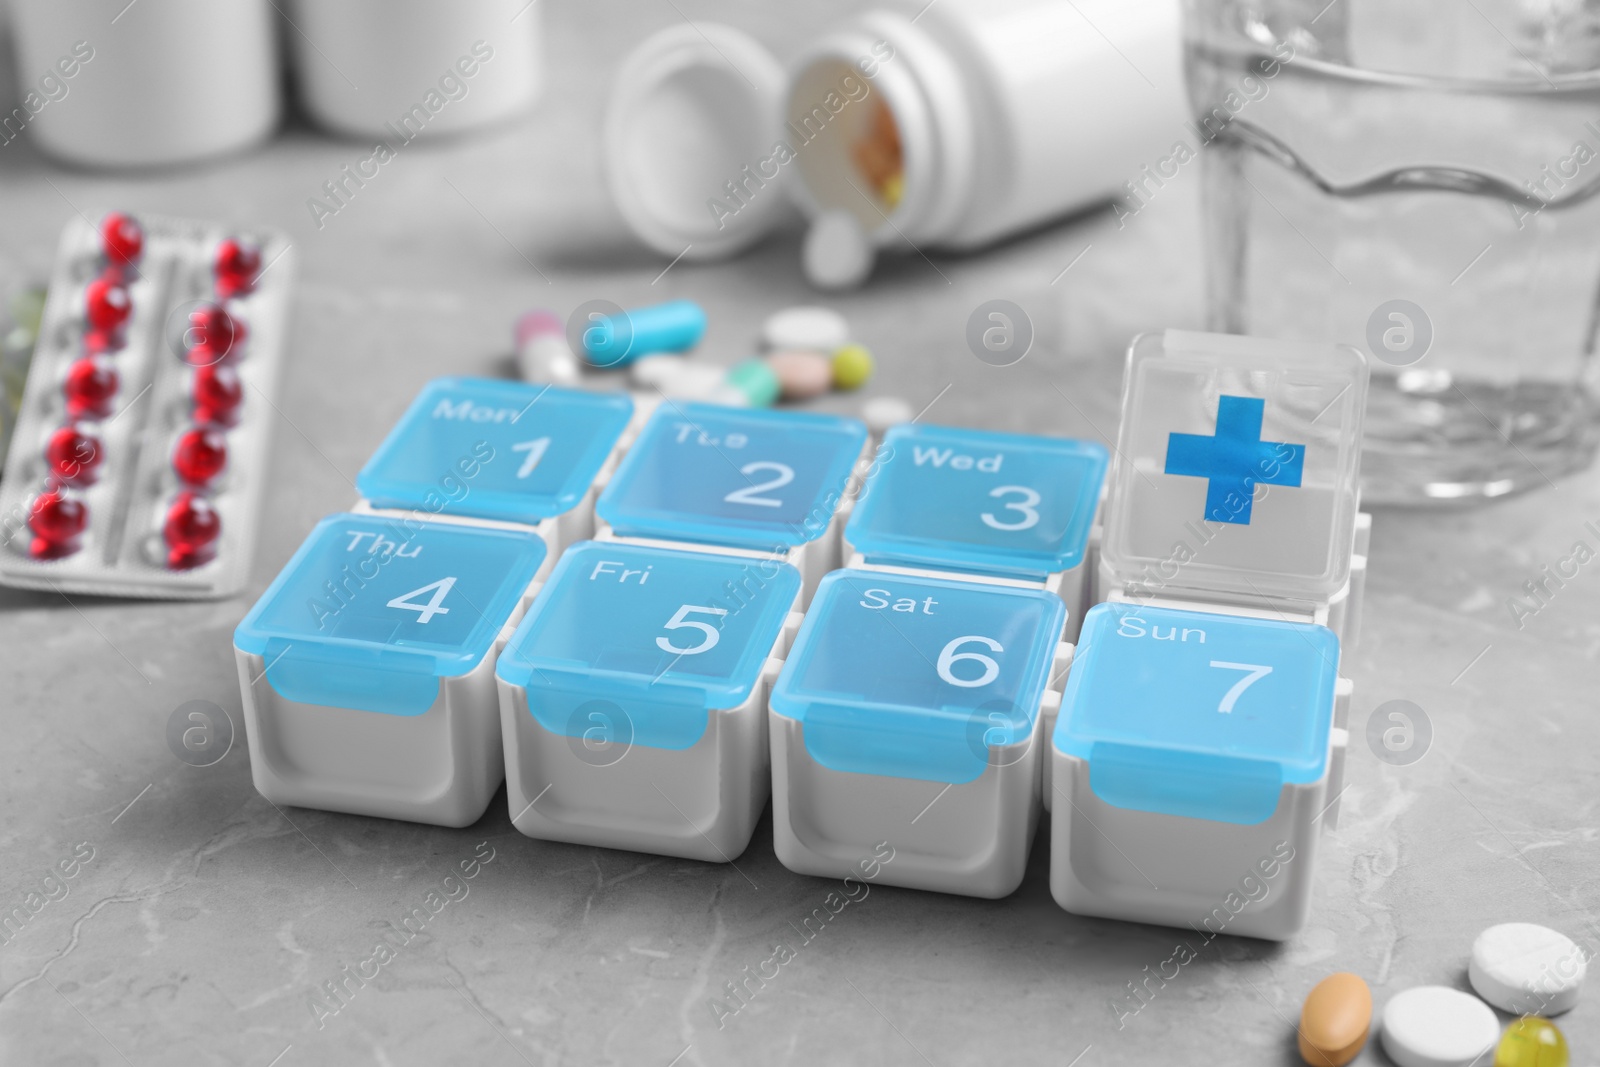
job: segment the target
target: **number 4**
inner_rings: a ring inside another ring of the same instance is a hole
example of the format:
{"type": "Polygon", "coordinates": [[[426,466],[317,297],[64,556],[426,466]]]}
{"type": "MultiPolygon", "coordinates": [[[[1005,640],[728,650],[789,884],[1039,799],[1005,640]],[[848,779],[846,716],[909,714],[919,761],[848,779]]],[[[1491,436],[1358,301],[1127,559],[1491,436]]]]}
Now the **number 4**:
{"type": "Polygon", "coordinates": [[[456,581],[456,577],[447,577],[396,597],[387,602],[388,607],[418,612],[418,624],[426,624],[436,615],[448,614],[450,609],[440,606],[456,581]],[[412,599],[430,591],[434,591],[432,597],[424,604],[415,603],[412,599]]]}
{"type": "Polygon", "coordinates": [[[1269,666],[1221,661],[1210,661],[1210,667],[1248,672],[1226,692],[1218,706],[1218,712],[1226,714],[1232,712],[1238,699],[1250,685],[1272,672],[1273,668],[1269,666]]]}

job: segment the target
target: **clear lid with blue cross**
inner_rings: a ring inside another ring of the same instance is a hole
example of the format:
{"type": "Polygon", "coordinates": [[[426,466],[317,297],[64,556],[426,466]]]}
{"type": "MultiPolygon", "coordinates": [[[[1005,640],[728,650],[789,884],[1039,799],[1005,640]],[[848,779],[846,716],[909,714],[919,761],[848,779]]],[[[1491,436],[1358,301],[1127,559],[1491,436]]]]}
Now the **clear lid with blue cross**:
{"type": "Polygon", "coordinates": [[[998,760],[1015,757],[1017,743],[1030,741],[1066,617],[1061,598],[1043,590],[847,569],[830,573],[822,581],[771,697],[772,712],[802,723],[806,751],[818,764],[840,771],[954,783],[974,781],[998,760]]]}
{"type": "Polygon", "coordinates": [[[823,535],[842,500],[851,471],[865,444],[866,428],[859,420],[799,412],[741,409],[668,400],[655,411],[597,503],[597,514],[620,535],[690,541],[752,549],[790,548],[823,535]]]}
{"type": "Polygon", "coordinates": [[[496,663],[497,677],[526,689],[529,713],[554,735],[592,739],[600,729],[605,741],[675,750],[690,748],[705,734],[709,711],[738,707],[750,697],[802,584],[798,570],[777,560],[659,548],[612,541],[577,543],[565,552],[496,663]]]}
{"type": "Polygon", "coordinates": [[[266,682],[289,701],[414,716],[428,711],[439,695],[441,679],[468,674],[482,662],[547,555],[546,545],[530,530],[436,522],[369,514],[338,514],[322,519],[236,629],[236,648],[264,657],[266,682]]]}
{"type": "Polygon", "coordinates": [[[1305,623],[1169,609],[1115,602],[1095,606],[1086,615],[1051,744],[1060,753],[1088,761],[1090,789],[1103,801],[1122,808],[1249,825],[1265,821],[1277,810],[1284,785],[1317,783],[1326,775],[1339,660],[1338,638],[1325,627],[1305,623]]]}
{"type": "Polygon", "coordinates": [[[1333,596],[1348,578],[1354,541],[1361,437],[1368,378],[1366,358],[1352,347],[1175,331],[1138,336],[1128,352],[1120,427],[1105,522],[1104,558],[1122,584],[1143,595],[1204,592],[1315,603],[1333,596]]]}
{"type": "Polygon", "coordinates": [[[582,500],[632,415],[632,400],[623,393],[595,393],[503,380],[448,377],[428,383],[358,475],[357,489],[373,506],[532,524],[567,512],[582,500]]]}
{"type": "Polygon", "coordinates": [[[890,429],[877,453],[863,495],[847,526],[846,539],[868,562],[952,569],[1035,579],[1077,567],[1083,562],[1107,468],[1107,450],[1096,442],[911,424],[890,429]]]}

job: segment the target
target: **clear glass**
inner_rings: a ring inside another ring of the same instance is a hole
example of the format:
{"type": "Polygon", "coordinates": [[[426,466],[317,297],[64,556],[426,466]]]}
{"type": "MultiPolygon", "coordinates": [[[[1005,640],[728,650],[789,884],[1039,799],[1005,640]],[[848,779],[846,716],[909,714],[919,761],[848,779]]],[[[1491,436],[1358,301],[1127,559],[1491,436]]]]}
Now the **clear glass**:
{"type": "MultiPolygon", "coordinates": [[[[1222,332],[1347,342],[1370,354],[1372,374],[1362,470],[1364,501],[1422,503],[1488,498],[1545,485],[1590,463],[1597,449],[1595,347],[1600,269],[1600,65],[1600,4],[1586,0],[1185,0],[1186,69],[1193,121],[1184,141],[1201,146],[1210,326],[1222,332]]],[[[1158,166],[1164,175],[1193,156],[1174,147],[1174,160],[1158,166]]]]}

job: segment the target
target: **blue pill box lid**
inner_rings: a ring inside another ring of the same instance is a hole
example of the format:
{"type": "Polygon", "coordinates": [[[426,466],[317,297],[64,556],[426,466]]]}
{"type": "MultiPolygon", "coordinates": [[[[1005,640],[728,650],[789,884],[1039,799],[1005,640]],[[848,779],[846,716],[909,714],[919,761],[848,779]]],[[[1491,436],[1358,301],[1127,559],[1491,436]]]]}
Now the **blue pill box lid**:
{"type": "Polygon", "coordinates": [[[770,700],[774,713],[802,723],[805,749],[818,764],[840,771],[954,783],[975,781],[991,763],[991,746],[1008,746],[1031,737],[1065,622],[1065,606],[1058,596],[1041,590],[850,569],[831,572],[821,582],[770,700]]]}
{"type": "Polygon", "coordinates": [[[336,514],[321,520],[234,632],[235,647],[266,660],[265,680],[280,694],[291,701],[404,715],[424,714],[437,699],[441,679],[467,674],[480,664],[547,555],[546,545],[532,531],[423,521],[374,515],[336,514]]]}
{"type": "Polygon", "coordinates": [[[532,523],[567,512],[581,501],[632,416],[633,401],[624,393],[595,393],[503,380],[449,377],[428,382],[356,478],[359,493],[376,507],[413,509],[429,513],[532,523]]]}
{"type": "Polygon", "coordinates": [[[847,527],[845,539],[871,563],[957,568],[996,575],[1036,578],[1075,568],[1083,563],[1106,472],[1109,452],[1096,442],[914,424],[889,430],[869,471],[866,490],[847,527]]]}
{"type": "Polygon", "coordinates": [[[866,428],[859,420],[810,413],[744,409],[668,400],[654,413],[597,503],[597,514],[621,535],[692,541],[735,547],[759,549],[799,546],[822,535],[842,501],[851,471],[865,444],[866,428]]]}
{"type": "Polygon", "coordinates": [[[499,679],[526,688],[530,713],[554,734],[590,737],[596,725],[608,732],[606,739],[669,749],[689,748],[704,734],[708,711],[738,707],[750,697],[802,584],[798,570],[782,561],[590,540],[572,545],[560,559],[496,663],[499,679]]]}
{"type": "Polygon", "coordinates": [[[1099,798],[1118,807],[1241,824],[1259,824],[1275,813],[1283,784],[1313,784],[1326,774],[1340,650],[1337,637],[1322,625],[1167,609],[1130,603],[1104,603],[1086,613],[1053,739],[1055,749],[1088,762],[1091,788],[1099,798]]]}

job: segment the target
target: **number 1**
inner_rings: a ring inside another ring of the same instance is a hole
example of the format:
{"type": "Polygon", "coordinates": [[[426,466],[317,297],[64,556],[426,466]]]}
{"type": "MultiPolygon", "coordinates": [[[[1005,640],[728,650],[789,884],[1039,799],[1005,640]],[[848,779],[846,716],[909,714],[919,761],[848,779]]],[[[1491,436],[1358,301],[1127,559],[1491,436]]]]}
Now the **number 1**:
{"type": "Polygon", "coordinates": [[[526,452],[527,454],[517,474],[517,479],[525,479],[534,471],[551,443],[549,436],[512,445],[512,451],[526,452]]]}
{"type": "Polygon", "coordinates": [[[1210,666],[1215,668],[1248,672],[1226,692],[1218,706],[1218,712],[1226,714],[1232,712],[1237,701],[1244,691],[1255,682],[1272,672],[1273,668],[1269,666],[1221,661],[1210,661],[1210,666]]]}

